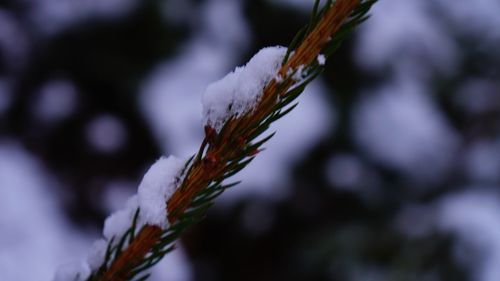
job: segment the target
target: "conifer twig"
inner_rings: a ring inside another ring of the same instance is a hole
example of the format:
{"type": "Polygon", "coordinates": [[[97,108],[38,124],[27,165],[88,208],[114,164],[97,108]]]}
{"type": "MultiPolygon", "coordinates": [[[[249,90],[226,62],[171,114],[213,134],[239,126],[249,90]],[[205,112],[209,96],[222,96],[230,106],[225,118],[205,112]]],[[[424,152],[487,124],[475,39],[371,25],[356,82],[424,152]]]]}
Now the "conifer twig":
{"type": "Polygon", "coordinates": [[[375,0],[345,0],[329,1],[319,10],[319,0],[315,4],[311,22],[291,44],[276,77],[265,86],[260,99],[254,109],[239,116],[233,116],[224,122],[223,127],[218,131],[209,125],[205,126],[205,137],[198,153],[186,163],[182,178],[178,183],[178,187],[168,201],[166,212],[170,226],[165,230],[158,226],[146,224],[139,229],[136,225],[137,217],[141,214],[139,209],[130,228],[122,237],[116,237],[109,242],[105,260],[98,270],[89,276],[88,281],[110,281],[145,280],[149,276],[144,272],[156,263],[171,250],[176,238],[189,226],[201,219],[215,197],[237,183],[223,184],[224,180],[238,172],[251,162],[254,157],[261,151],[261,146],[274,134],[258,139],[269,127],[271,123],[287,114],[295,107],[292,103],[301,93],[306,85],[321,72],[324,59],[337,49],[347,33],[357,25],[366,19],[366,14],[375,0]]]}

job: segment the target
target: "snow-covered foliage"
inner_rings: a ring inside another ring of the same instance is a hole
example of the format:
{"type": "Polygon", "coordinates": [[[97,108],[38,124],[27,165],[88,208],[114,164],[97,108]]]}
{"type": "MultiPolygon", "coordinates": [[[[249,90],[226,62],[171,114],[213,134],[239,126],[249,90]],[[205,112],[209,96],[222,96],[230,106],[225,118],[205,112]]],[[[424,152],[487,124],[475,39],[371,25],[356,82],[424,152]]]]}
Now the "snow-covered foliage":
{"type": "Polygon", "coordinates": [[[139,227],[146,224],[152,225],[156,225],[162,228],[168,227],[167,212],[167,207],[166,203],[174,192],[182,169],[185,163],[183,160],[172,157],[162,157],[153,164],[143,177],[138,189],[138,194],[131,197],[127,202],[125,208],[117,211],[109,216],[105,222],[103,234],[108,240],[114,237],[121,237],[130,227],[137,209],[140,208],[140,215],[137,222],[139,227]]]}
{"type": "Polygon", "coordinates": [[[132,220],[136,211],[138,207],[138,196],[134,195],[128,200],[125,208],[117,211],[112,214],[105,219],[103,234],[107,239],[111,239],[113,237],[118,237],[122,236],[131,225],[132,220]]]}
{"type": "Polygon", "coordinates": [[[181,172],[185,164],[183,160],[171,156],[167,158],[163,157],[154,163],[144,176],[138,190],[138,200],[140,211],[140,221],[150,225],[157,225],[165,229],[169,225],[167,217],[167,203],[166,203],[175,191],[178,181],[180,180],[181,172]]]}
{"type": "Polygon", "coordinates": [[[233,71],[220,80],[213,83],[208,86],[202,98],[204,119],[205,124],[209,125],[218,131],[222,128],[223,124],[231,117],[235,116],[239,116],[253,109],[261,97],[265,86],[271,80],[276,77],[277,72],[286,53],[287,48],[276,46],[261,49],[245,66],[238,67],[233,71]]]}

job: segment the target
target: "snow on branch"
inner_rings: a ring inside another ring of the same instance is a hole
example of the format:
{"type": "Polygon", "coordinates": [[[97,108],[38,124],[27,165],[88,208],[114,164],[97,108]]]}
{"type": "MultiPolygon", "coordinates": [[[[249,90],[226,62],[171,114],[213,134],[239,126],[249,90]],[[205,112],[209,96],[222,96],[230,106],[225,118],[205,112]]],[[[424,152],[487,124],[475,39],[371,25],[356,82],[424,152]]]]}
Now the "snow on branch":
{"type": "Polygon", "coordinates": [[[138,200],[140,211],[140,221],[145,224],[150,225],[156,225],[165,230],[169,225],[167,207],[167,202],[171,197],[175,191],[181,179],[183,169],[186,161],[170,155],[168,158],[162,157],[155,163],[151,167],[144,176],[138,188],[138,200]]]}
{"type": "Polygon", "coordinates": [[[297,36],[287,48],[277,46],[261,49],[244,67],[239,67],[220,80],[208,86],[202,100],[206,135],[198,152],[186,161],[174,157],[160,158],[146,173],[138,189],[138,194],[129,199],[125,208],[107,217],[103,233],[106,239],[95,243],[86,262],[63,268],[57,273],[55,281],[110,281],[145,280],[149,277],[148,270],[173,249],[174,242],[187,228],[201,220],[215,198],[227,189],[239,183],[226,184],[225,180],[245,168],[262,149],[262,145],[274,135],[263,136],[271,124],[295,108],[294,100],[300,95],[308,83],[320,73],[327,59],[339,46],[348,33],[367,18],[367,13],[376,0],[345,0],[329,1],[320,9],[317,0],[310,23],[297,36]]]}
{"type": "Polygon", "coordinates": [[[258,102],[262,96],[264,88],[270,81],[276,77],[284,57],[287,51],[287,48],[279,46],[264,48],[254,55],[245,66],[238,67],[233,71],[220,80],[213,83],[208,86],[202,98],[204,120],[205,124],[210,126],[218,132],[229,118],[234,117],[239,117],[254,109],[258,102]]]}

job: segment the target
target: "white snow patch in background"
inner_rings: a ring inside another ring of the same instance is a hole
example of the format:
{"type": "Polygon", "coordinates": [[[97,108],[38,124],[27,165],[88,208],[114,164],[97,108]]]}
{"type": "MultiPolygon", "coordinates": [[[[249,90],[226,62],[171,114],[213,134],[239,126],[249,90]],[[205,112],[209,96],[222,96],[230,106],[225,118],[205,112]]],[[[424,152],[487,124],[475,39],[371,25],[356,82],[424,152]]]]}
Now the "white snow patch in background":
{"type": "Polygon", "coordinates": [[[159,67],[147,78],[141,91],[140,100],[141,107],[152,129],[155,136],[163,150],[178,155],[188,155],[193,153],[197,150],[203,135],[202,120],[201,115],[202,107],[198,99],[208,83],[216,79],[217,73],[221,73],[226,66],[225,58],[220,60],[218,59],[224,56],[223,51],[198,42],[186,47],[184,53],[178,56],[174,60],[159,67]]]}
{"type": "Polygon", "coordinates": [[[238,117],[254,109],[263,94],[263,90],[268,83],[275,77],[280,67],[287,50],[286,48],[277,46],[264,48],[255,54],[245,66],[238,67],[223,78],[209,85],[202,97],[204,123],[219,131],[227,120],[232,117],[238,117]]]}
{"type": "Polygon", "coordinates": [[[193,280],[193,270],[191,265],[189,262],[184,250],[180,244],[180,241],[177,241],[175,250],[174,250],[166,255],[164,257],[152,270],[152,274],[150,278],[151,281],[188,281],[193,280]]]}
{"type": "Polygon", "coordinates": [[[84,281],[90,276],[91,272],[90,268],[85,262],[81,261],[71,262],[60,266],[56,272],[55,276],[54,281],[84,281]]]}
{"type": "MultiPolygon", "coordinates": [[[[486,190],[481,190],[469,191],[451,195],[442,200],[439,206],[438,221],[438,225],[442,231],[453,233],[459,238],[455,251],[457,255],[456,258],[460,260],[470,267],[474,274],[473,280],[484,281],[497,281],[500,275],[500,201],[498,191],[490,191],[486,190]]],[[[496,186],[493,190],[499,190],[496,186]]]]}
{"type": "Polygon", "coordinates": [[[187,161],[170,156],[167,158],[163,157],[156,161],[145,174],[138,188],[138,197],[140,210],[140,218],[145,224],[156,225],[164,229],[168,227],[169,224],[167,216],[167,202],[173,194],[178,186],[176,186],[181,178],[181,173],[187,161]]]}
{"type": "Polygon", "coordinates": [[[79,256],[83,257],[91,242],[69,226],[61,216],[62,211],[56,208],[57,204],[52,196],[55,183],[40,166],[38,161],[16,144],[0,140],[0,230],[0,280],[5,281],[32,280],[52,280],[57,267],[61,262],[79,256]]]}
{"type": "Polygon", "coordinates": [[[86,261],[92,271],[96,270],[102,265],[105,260],[106,253],[108,244],[106,240],[104,239],[99,239],[94,242],[91,247],[86,261]]]}
{"type": "Polygon", "coordinates": [[[100,152],[107,153],[111,153],[117,151],[125,145],[127,138],[127,131],[122,121],[116,117],[112,115],[108,114],[104,114],[94,118],[86,127],[86,136],[88,141],[92,146],[95,149],[100,152]]]}
{"type": "Polygon", "coordinates": [[[447,72],[453,71],[459,54],[457,47],[441,24],[426,10],[428,8],[427,1],[413,0],[385,0],[377,2],[372,9],[370,19],[364,24],[360,26],[358,40],[355,51],[358,64],[372,70],[381,70],[388,66],[394,66],[398,72],[404,71],[423,77],[429,77],[433,74],[429,70],[429,66],[437,70],[447,72]]]}
{"type": "Polygon", "coordinates": [[[37,118],[46,121],[58,121],[68,117],[76,110],[77,104],[77,93],[75,85],[71,82],[66,80],[54,80],[48,82],[42,86],[35,100],[33,111],[37,118]]]}
{"type": "Polygon", "coordinates": [[[417,180],[432,181],[439,179],[452,163],[459,141],[456,134],[452,129],[420,85],[411,81],[402,79],[365,95],[356,106],[353,112],[353,127],[355,140],[367,153],[384,165],[401,171],[413,177],[417,180]]]}
{"type": "MultiPolygon", "coordinates": [[[[125,202],[136,193],[138,184],[132,181],[121,179],[115,179],[106,184],[101,197],[100,207],[108,213],[110,213],[116,210],[120,209],[124,202],[125,202]]],[[[138,177],[137,181],[141,180],[138,177]]]]}
{"type": "Polygon", "coordinates": [[[141,108],[149,123],[157,140],[164,151],[177,155],[190,155],[198,149],[203,136],[202,113],[202,107],[199,101],[208,84],[216,80],[229,71],[235,63],[241,53],[245,51],[250,41],[251,35],[242,13],[242,6],[240,1],[226,0],[207,2],[203,8],[202,23],[196,26],[202,28],[191,41],[181,48],[182,53],[160,65],[144,80],[139,99],[141,108]],[[220,26],[229,26],[238,32],[219,32],[220,26]],[[211,37],[214,32],[218,32],[219,36],[211,37]],[[221,10],[226,14],[220,14],[221,10]]]}
{"type": "MultiPolygon", "coordinates": [[[[243,12],[242,1],[240,0],[211,0],[206,3],[203,8],[203,28],[199,35],[205,36],[208,41],[228,49],[234,54],[238,50],[243,51],[251,42],[252,37],[249,27],[245,21],[245,16],[243,12]]],[[[200,29],[200,26],[196,24],[196,29],[200,29]]]]}

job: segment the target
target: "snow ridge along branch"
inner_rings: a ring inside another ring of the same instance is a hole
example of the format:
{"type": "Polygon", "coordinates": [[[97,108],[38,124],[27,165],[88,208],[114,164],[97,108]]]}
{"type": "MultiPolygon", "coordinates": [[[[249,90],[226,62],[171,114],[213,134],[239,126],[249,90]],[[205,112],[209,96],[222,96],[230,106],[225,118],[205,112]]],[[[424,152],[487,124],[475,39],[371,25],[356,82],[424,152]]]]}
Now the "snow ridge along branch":
{"type": "Polygon", "coordinates": [[[128,201],[126,209],[113,214],[106,220],[104,232],[106,239],[97,241],[87,261],[73,271],[61,270],[56,275],[56,281],[103,281],[146,280],[149,276],[148,270],[173,249],[175,241],[185,229],[201,220],[215,198],[227,189],[239,183],[225,183],[225,180],[245,168],[261,150],[263,146],[275,133],[262,137],[272,123],[287,114],[298,105],[294,102],[307,86],[323,69],[325,61],[340,45],[348,33],[366,19],[368,11],[377,0],[328,0],[323,6],[316,0],[310,22],[297,35],[288,48],[274,47],[263,49],[244,67],[238,68],[221,80],[209,86],[203,98],[205,121],[205,137],[198,152],[186,161],[172,157],[159,159],[145,175],[139,189],[139,194],[128,201]]]}

